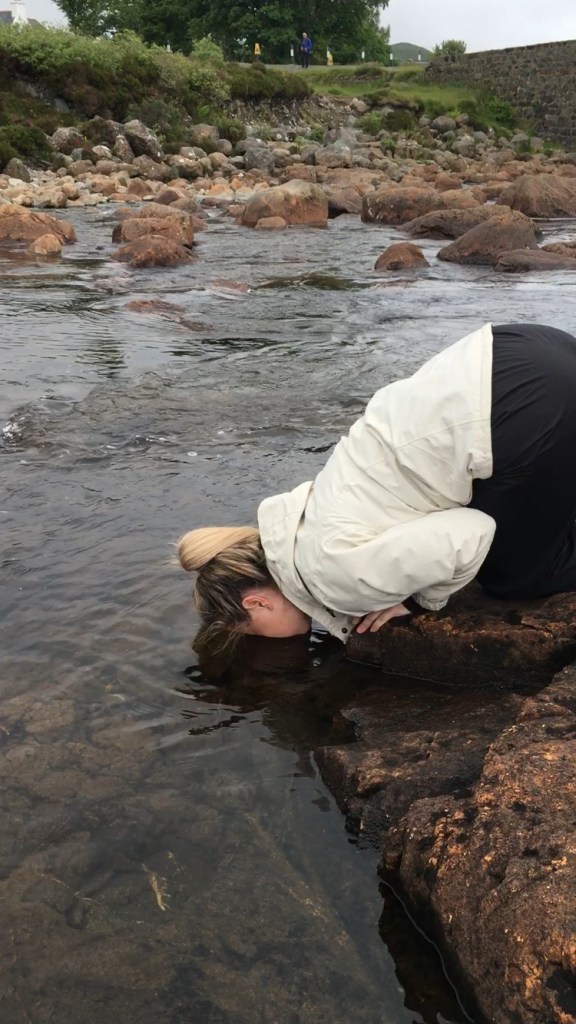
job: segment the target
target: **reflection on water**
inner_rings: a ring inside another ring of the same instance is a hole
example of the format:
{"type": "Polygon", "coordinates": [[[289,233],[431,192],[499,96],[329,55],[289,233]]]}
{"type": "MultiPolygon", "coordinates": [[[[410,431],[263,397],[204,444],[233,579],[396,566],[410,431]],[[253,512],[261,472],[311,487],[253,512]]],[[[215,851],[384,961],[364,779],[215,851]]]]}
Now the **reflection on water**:
{"type": "Polygon", "coordinates": [[[0,1012],[2,1024],[98,1024],[110,1014],[127,1024],[298,1024],[354,1021],[376,1024],[462,1019],[434,959],[422,961],[418,942],[388,898],[383,911],[375,873],[377,852],[354,844],[319,777],[312,753],[319,745],[350,740],[350,727],[339,709],[376,680],[372,673],[347,664],[331,643],[238,652],[232,664],[191,654],[190,584],[169,566],[170,543],[193,524],[252,521],[258,500],[312,476],[375,387],[414,368],[432,353],[484,321],[549,320],[570,331],[576,321],[576,297],[567,275],[498,279],[489,271],[436,264],[421,281],[380,281],[371,271],[377,255],[398,234],[351,220],[322,232],[287,232],[271,238],[215,218],[199,242],[199,260],[182,270],[136,273],[109,263],[111,224],[99,211],[72,212],[80,242],[55,266],[0,259],[0,324],[3,342],[0,453],[4,484],[0,506],[4,586],[0,592],[0,642],[3,654],[0,706],[1,805],[0,862],[3,938],[0,948],[0,1012]],[[137,312],[131,303],[169,303],[180,309],[174,317],[160,307],[137,312]]]}

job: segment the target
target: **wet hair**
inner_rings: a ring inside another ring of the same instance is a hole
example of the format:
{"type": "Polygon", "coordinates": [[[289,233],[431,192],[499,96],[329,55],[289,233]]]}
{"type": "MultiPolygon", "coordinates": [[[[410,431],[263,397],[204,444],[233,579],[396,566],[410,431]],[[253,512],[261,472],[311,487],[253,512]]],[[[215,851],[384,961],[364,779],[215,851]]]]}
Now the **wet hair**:
{"type": "Polygon", "coordinates": [[[215,634],[226,631],[240,634],[250,621],[249,613],[243,608],[242,601],[248,590],[260,586],[276,586],[268,569],[259,533],[255,527],[240,527],[207,527],[190,531],[183,535],[178,544],[178,554],[180,563],[185,570],[198,573],[194,589],[194,600],[201,619],[203,632],[215,634]]]}

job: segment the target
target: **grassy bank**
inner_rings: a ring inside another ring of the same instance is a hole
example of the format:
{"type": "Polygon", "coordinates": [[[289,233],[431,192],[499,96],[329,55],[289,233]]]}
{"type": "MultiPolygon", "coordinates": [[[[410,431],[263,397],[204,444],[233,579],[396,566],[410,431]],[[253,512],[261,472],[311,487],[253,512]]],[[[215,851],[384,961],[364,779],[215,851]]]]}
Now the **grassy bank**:
{"type": "Polygon", "coordinates": [[[361,98],[371,107],[382,106],[388,102],[393,106],[405,104],[412,107],[416,115],[424,114],[432,118],[444,114],[452,116],[467,114],[474,129],[487,131],[490,127],[501,133],[512,129],[518,125],[517,115],[509,104],[493,96],[486,90],[473,89],[464,85],[441,86],[428,80],[424,67],[387,68],[376,64],[365,64],[354,67],[316,67],[311,70],[309,82],[314,91],[330,95],[361,98]]]}
{"type": "Polygon", "coordinates": [[[50,133],[60,124],[79,124],[96,116],[122,121],[136,117],[160,131],[169,150],[188,142],[187,124],[206,120],[221,127],[231,138],[242,129],[226,115],[226,106],[235,100],[285,102],[301,101],[312,93],[309,83],[303,78],[259,65],[241,65],[186,57],[155,46],[148,46],[132,33],[120,33],[113,39],[92,39],[65,31],[30,26],[23,28],[0,25],[0,145],[12,145],[22,157],[31,158],[32,154],[16,144],[15,128],[31,127],[50,133]],[[59,100],[60,111],[54,107],[54,100],[59,100]]]}
{"type": "MultiPolygon", "coordinates": [[[[118,33],[114,39],[92,39],[61,30],[32,26],[20,28],[0,24],[0,167],[13,156],[40,163],[50,158],[43,133],[51,134],[58,125],[84,125],[96,116],[121,121],[137,117],[158,133],[167,152],[191,142],[191,124],[203,120],[215,125],[234,142],[243,135],[244,126],[229,115],[235,100],[251,104],[299,103],[316,93],[364,99],[370,108],[359,125],[374,136],[383,128],[409,132],[416,129],[418,116],[468,113],[472,127],[485,130],[492,126],[503,132],[516,126],[514,114],[509,105],[464,87],[429,84],[422,67],[388,68],[373,63],[354,67],[311,67],[306,73],[295,69],[284,71],[259,64],[236,64],[217,59],[206,60],[172,53],[160,47],[146,45],[133,33],[118,33]],[[393,124],[377,109],[389,104],[398,108],[393,124]]],[[[91,122],[89,141],[100,142],[97,123],[91,122]]]]}

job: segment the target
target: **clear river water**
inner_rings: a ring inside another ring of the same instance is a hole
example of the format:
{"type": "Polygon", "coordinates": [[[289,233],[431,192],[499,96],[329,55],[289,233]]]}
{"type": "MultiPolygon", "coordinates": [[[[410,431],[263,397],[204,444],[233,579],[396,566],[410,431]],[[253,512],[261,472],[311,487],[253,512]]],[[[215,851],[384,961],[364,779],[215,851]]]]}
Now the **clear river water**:
{"type": "MultiPolygon", "coordinates": [[[[110,261],[111,208],[69,212],[80,241],[57,263],[32,262],[20,254],[0,253],[0,458],[1,476],[0,879],[0,1020],[5,1024],[308,1024],[455,1024],[466,1019],[436,957],[377,879],[378,853],[351,837],[315,766],[314,749],[351,738],[339,710],[361,689],[389,685],[377,672],[344,662],[341,649],[316,637],[299,649],[257,650],[239,665],[199,658],[192,645],[197,626],[191,604],[191,581],[171,565],[174,541],[194,524],[251,522],[261,498],[312,477],[375,389],[415,368],[429,356],[484,322],[545,321],[570,331],[576,330],[576,279],[567,274],[500,276],[485,268],[459,268],[435,262],[436,242],[422,244],[433,265],[419,276],[377,277],[370,268],[397,232],[343,216],[322,231],[249,232],[216,212],[198,242],[196,263],[178,270],[135,272],[110,261]]],[[[559,222],[546,228],[550,239],[569,237],[573,225],[559,222]]]]}

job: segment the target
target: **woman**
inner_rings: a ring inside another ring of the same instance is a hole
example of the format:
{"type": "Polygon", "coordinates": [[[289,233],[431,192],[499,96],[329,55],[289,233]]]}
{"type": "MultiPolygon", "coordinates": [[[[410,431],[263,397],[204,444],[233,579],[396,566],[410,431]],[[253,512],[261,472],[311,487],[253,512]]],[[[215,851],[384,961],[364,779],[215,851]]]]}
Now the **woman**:
{"type": "Polygon", "coordinates": [[[554,328],[535,325],[485,326],[429,360],[410,378],[395,382],[375,393],[362,416],[340,442],[315,480],[263,501],[258,510],[259,527],[205,528],[185,533],[178,546],[182,567],[198,573],[194,597],[206,627],[278,638],[305,633],[313,618],[345,642],[354,627],[360,632],[379,629],[388,619],[414,611],[442,609],[452,595],[476,577],[487,593],[500,598],[533,598],[576,589],[576,338],[554,328]]]}

